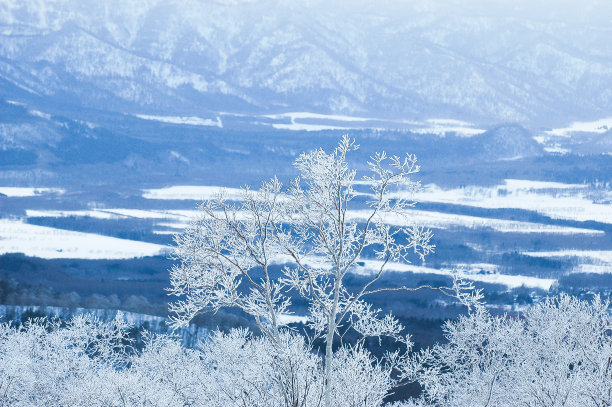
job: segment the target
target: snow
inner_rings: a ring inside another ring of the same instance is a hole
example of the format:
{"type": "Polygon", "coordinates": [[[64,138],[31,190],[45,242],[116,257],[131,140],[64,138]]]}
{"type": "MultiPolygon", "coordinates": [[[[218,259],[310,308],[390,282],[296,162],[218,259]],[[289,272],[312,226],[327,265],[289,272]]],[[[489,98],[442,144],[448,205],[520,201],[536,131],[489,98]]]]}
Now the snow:
{"type": "Polygon", "coordinates": [[[123,219],[127,218],[146,219],[163,219],[182,220],[196,216],[197,211],[193,210],[149,210],[139,209],[117,208],[109,208],[107,209],[79,210],[72,211],[68,210],[26,210],[27,217],[69,217],[73,216],[78,217],[88,217],[100,219],[123,219]]]}
{"type": "MultiPolygon", "coordinates": [[[[444,190],[433,184],[425,186],[423,190],[411,195],[406,192],[399,192],[393,196],[398,197],[408,197],[420,202],[429,202],[444,203],[494,209],[508,208],[534,211],[555,219],[561,219],[579,221],[593,221],[612,224],[612,205],[597,204],[586,196],[587,185],[521,180],[505,180],[504,184],[491,187],[470,186],[462,188],[444,190]]],[[[612,197],[612,191],[605,191],[605,193],[612,197]]]]}
{"type": "Polygon", "coordinates": [[[49,259],[60,258],[101,259],[120,259],[162,255],[168,252],[168,247],[160,245],[87,233],[78,232],[27,224],[18,220],[0,219],[0,254],[9,253],[22,253],[28,256],[40,257],[49,259]]]}
{"type": "Polygon", "coordinates": [[[568,127],[562,128],[553,129],[545,132],[547,134],[553,136],[565,137],[569,137],[576,133],[592,133],[599,134],[604,133],[611,129],[612,129],[612,116],[607,118],[601,119],[593,121],[577,122],[571,123],[568,127]]]}
{"type": "Polygon", "coordinates": [[[342,115],[311,113],[312,112],[289,112],[287,113],[264,115],[262,117],[274,119],[279,119],[290,118],[293,123],[295,119],[319,119],[339,121],[356,122],[361,122],[365,121],[376,120],[377,119],[350,116],[342,115]]]}
{"type": "Polygon", "coordinates": [[[571,150],[567,148],[564,148],[558,145],[553,145],[555,146],[545,147],[544,146],[544,150],[549,153],[559,154],[563,154],[561,155],[567,154],[571,152],[571,150]]]}
{"type": "Polygon", "coordinates": [[[574,273],[597,274],[608,274],[612,273],[612,265],[608,264],[608,265],[581,264],[580,264],[573,268],[571,272],[574,273]]]}
{"type": "MultiPolygon", "coordinates": [[[[117,208],[115,209],[105,209],[104,212],[123,216],[131,218],[142,219],[179,219],[184,216],[177,213],[171,213],[170,211],[162,210],[154,210],[132,209],[127,209],[117,208]]],[[[191,214],[196,212],[190,211],[191,214]]]]}
{"type": "Polygon", "coordinates": [[[0,194],[6,195],[8,197],[27,197],[53,193],[56,194],[61,194],[65,193],[65,190],[60,188],[42,188],[20,187],[0,187],[0,194]]]}
{"type": "Polygon", "coordinates": [[[330,115],[306,112],[291,112],[287,113],[265,115],[261,117],[272,119],[284,119],[289,118],[292,123],[273,123],[272,128],[284,130],[303,131],[344,130],[358,128],[381,128],[383,123],[396,123],[399,125],[408,125],[411,132],[422,134],[434,134],[443,136],[449,133],[455,133],[459,136],[468,137],[485,132],[484,129],[476,128],[470,123],[458,120],[450,119],[430,119],[424,122],[405,120],[382,119],[350,116],[342,115],[330,115]],[[346,126],[328,124],[312,123],[312,119],[346,122],[346,126]],[[355,126],[347,124],[357,122],[378,122],[379,124],[375,126],[371,124],[363,124],[355,126]],[[301,123],[296,121],[302,119],[311,119],[311,123],[301,123]]]}
{"type": "MultiPolygon", "coordinates": [[[[498,284],[503,285],[511,289],[523,286],[532,288],[536,288],[548,291],[557,281],[556,279],[529,276],[500,274],[496,265],[479,263],[469,264],[457,264],[452,266],[452,268],[447,267],[438,269],[429,267],[405,263],[391,262],[387,262],[384,268],[385,272],[408,272],[416,274],[430,274],[448,276],[456,275],[460,278],[468,280],[491,284],[498,284]]],[[[360,260],[360,264],[351,270],[354,274],[370,276],[378,272],[383,263],[381,260],[360,260]]],[[[303,263],[315,268],[328,269],[330,266],[322,256],[309,256],[311,257],[301,259],[303,263]]],[[[287,264],[293,261],[291,257],[284,255],[279,255],[273,260],[277,264],[287,264]]]]}
{"type": "Polygon", "coordinates": [[[34,116],[42,118],[47,120],[51,119],[52,116],[49,114],[36,110],[30,110],[29,113],[30,114],[34,116]]]}
{"type": "Polygon", "coordinates": [[[525,252],[521,253],[530,257],[545,258],[573,258],[577,259],[579,263],[572,269],[571,273],[612,274],[612,250],[559,250],[557,251],[525,252]]]}
{"type": "Polygon", "coordinates": [[[26,209],[26,215],[28,218],[39,217],[49,217],[53,218],[72,217],[88,217],[100,219],[119,219],[124,217],[101,210],[77,210],[73,211],[65,210],[36,210],[26,209]]]}
{"type": "MultiPolygon", "coordinates": [[[[489,265],[483,270],[482,264],[460,265],[455,270],[447,268],[438,269],[427,267],[401,263],[388,263],[385,270],[399,272],[410,272],[416,274],[434,274],[448,276],[456,275],[460,278],[484,283],[504,285],[510,289],[523,286],[531,288],[536,288],[548,291],[557,280],[553,279],[528,276],[500,274],[492,270],[496,270],[495,265],[489,265]]],[[[376,272],[380,267],[383,262],[376,260],[365,260],[362,266],[357,268],[356,273],[361,274],[370,275],[376,272]]]]}
{"type": "Polygon", "coordinates": [[[241,200],[243,194],[241,190],[237,188],[225,188],[217,186],[192,186],[185,185],[181,186],[174,186],[156,189],[145,189],[142,196],[147,199],[170,200],[194,200],[201,201],[213,199],[222,191],[227,198],[233,200],[241,200]]]}
{"type": "Polygon", "coordinates": [[[514,179],[505,179],[505,183],[504,187],[508,190],[515,192],[515,191],[526,190],[558,189],[583,189],[589,187],[584,184],[570,184],[557,182],[543,181],[524,180],[514,179]]]}
{"type": "Polygon", "coordinates": [[[553,258],[557,257],[562,258],[567,257],[565,258],[573,257],[594,262],[604,263],[612,265],[612,250],[561,250],[557,251],[526,252],[522,254],[533,257],[553,258]]]}
{"type": "MultiPolygon", "coordinates": [[[[472,229],[483,228],[489,228],[504,233],[549,233],[567,235],[577,234],[596,235],[603,235],[604,231],[583,228],[549,225],[538,223],[480,217],[465,215],[459,215],[433,211],[411,210],[406,210],[407,216],[387,215],[385,222],[389,224],[400,226],[407,226],[418,225],[435,229],[446,229],[450,227],[463,227],[472,229]]],[[[348,212],[348,216],[353,219],[365,220],[369,213],[367,210],[356,210],[348,212]]]]}
{"type": "Polygon", "coordinates": [[[168,123],[177,124],[181,124],[199,126],[214,126],[222,128],[223,126],[220,117],[217,117],[216,120],[208,119],[204,119],[199,117],[191,116],[162,116],[150,115],[136,114],[135,116],[141,119],[147,120],[158,121],[168,123]]]}
{"type": "Polygon", "coordinates": [[[309,321],[307,316],[300,316],[289,314],[280,314],[277,318],[278,323],[282,325],[297,323],[305,324],[309,321]]]}
{"type": "Polygon", "coordinates": [[[352,129],[352,127],[346,127],[327,125],[305,124],[300,123],[282,124],[274,123],[276,124],[272,124],[273,128],[281,130],[304,131],[313,131],[336,130],[345,130],[352,129]]]}
{"type": "MultiPolygon", "coordinates": [[[[446,229],[454,227],[463,227],[473,229],[481,228],[494,230],[504,233],[545,233],[567,235],[577,234],[588,235],[603,235],[603,231],[591,229],[561,226],[519,221],[460,215],[431,211],[407,210],[407,217],[388,215],[384,221],[390,224],[400,226],[418,225],[435,229],[446,229]]],[[[31,217],[57,217],[84,216],[100,219],[118,219],[127,218],[163,220],[167,222],[157,222],[155,226],[179,230],[184,229],[187,225],[187,221],[197,216],[198,210],[151,210],[116,208],[76,211],[42,210],[26,210],[26,216],[31,217]]],[[[352,210],[347,213],[348,219],[364,221],[370,212],[366,210],[352,210]]],[[[170,231],[164,232],[158,230],[156,233],[175,233],[170,231]]],[[[245,214],[238,212],[238,217],[245,214]]]]}
{"type": "Polygon", "coordinates": [[[472,123],[451,119],[430,119],[423,123],[413,123],[417,126],[411,129],[412,132],[420,134],[435,134],[440,136],[444,136],[448,133],[455,133],[457,136],[468,137],[483,133],[487,130],[474,127],[472,123]]]}

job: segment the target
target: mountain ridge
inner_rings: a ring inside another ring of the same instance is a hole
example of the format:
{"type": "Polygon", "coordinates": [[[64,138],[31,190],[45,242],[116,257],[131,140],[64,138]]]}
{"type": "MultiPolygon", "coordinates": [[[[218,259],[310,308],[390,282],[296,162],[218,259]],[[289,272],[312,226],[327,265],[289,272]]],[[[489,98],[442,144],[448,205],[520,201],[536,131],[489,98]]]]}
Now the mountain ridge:
{"type": "Polygon", "coordinates": [[[62,95],[85,107],[137,113],[181,113],[190,116],[202,111],[256,114],[303,110],[321,113],[367,115],[391,119],[422,120],[438,116],[490,124],[516,121],[531,128],[560,125],[572,120],[593,120],[612,110],[612,46],[606,39],[612,31],[604,25],[533,17],[523,20],[486,11],[471,16],[468,11],[436,13],[410,5],[384,5],[377,9],[362,2],[324,7],[321,3],[260,0],[249,2],[128,2],[111,1],[98,4],[68,0],[57,0],[37,8],[35,2],[6,0],[0,7],[0,78],[48,96],[62,95]],[[579,42],[590,44],[587,52],[579,42]]]}

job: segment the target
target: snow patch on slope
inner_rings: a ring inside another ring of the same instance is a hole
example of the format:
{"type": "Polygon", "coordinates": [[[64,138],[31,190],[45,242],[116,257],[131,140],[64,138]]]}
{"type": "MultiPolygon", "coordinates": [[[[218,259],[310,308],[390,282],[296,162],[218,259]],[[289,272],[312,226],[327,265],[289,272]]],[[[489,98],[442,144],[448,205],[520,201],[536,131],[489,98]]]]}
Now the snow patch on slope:
{"type": "Polygon", "coordinates": [[[242,189],[236,188],[224,188],[216,186],[173,186],[169,187],[156,189],[145,189],[142,196],[147,199],[170,200],[194,200],[201,201],[213,199],[219,195],[220,191],[222,191],[226,198],[232,200],[241,200],[243,195],[242,189]]]}
{"type": "Polygon", "coordinates": [[[548,135],[562,137],[570,137],[578,133],[601,134],[606,132],[612,128],[612,117],[592,121],[582,122],[573,122],[567,127],[554,129],[544,132],[548,135]]]}
{"type": "Polygon", "coordinates": [[[174,124],[178,124],[198,126],[215,126],[221,128],[223,127],[220,117],[217,117],[216,120],[208,119],[204,119],[199,117],[191,116],[159,116],[151,115],[137,114],[133,115],[141,119],[145,120],[149,120],[162,122],[174,124]]]}
{"type": "Polygon", "coordinates": [[[46,194],[64,194],[66,190],[59,188],[40,188],[18,187],[0,187],[0,194],[6,195],[8,197],[28,197],[41,195],[46,194]]]}
{"type": "Polygon", "coordinates": [[[51,259],[60,258],[105,259],[121,259],[162,255],[168,253],[168,248],[161,245],[87,233],[71,231],[28,224],[18,220],[0,219],[0,254],[11,253],[22,253],[29,256],[51,259]]]}
{"type": "MultiPolygon", "coordinates": [[[[519,209],[537,212],[555,219],[559,219],[579,221],[593,221],[612,224],[612,205],[594,203],[586,194],[587,186],[579,184],[568,184],[522,180],[506,180],[504,184],[491,187],[470,186],[466,187],[446,190],[432,184],[425,186],[422,191],[412,194],[405,192],[398,192],[395,197],[408,197],[419,202],[434,202],[493,209],[519,209]]],[[[612,191],[605,191],[604,193],[612,197],[612,191]]]]}

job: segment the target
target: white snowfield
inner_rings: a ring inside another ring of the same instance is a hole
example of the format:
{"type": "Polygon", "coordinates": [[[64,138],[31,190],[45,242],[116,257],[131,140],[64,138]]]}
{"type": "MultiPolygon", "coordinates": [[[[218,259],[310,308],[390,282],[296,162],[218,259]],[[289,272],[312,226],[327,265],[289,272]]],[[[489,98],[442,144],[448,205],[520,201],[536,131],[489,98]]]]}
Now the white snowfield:
{"type": "Polygon", "coordinates": [[[596,274],[612,274],[612,264],[601,265],[595,264],[579,264],[572,269],[572,273],[596,274]]]}
{"type": "MultiPolygon", "coordinates": [[[[589,185],[579,184],[569,184],[554,182],[506,179],[503,184],[491,187],[469,186],[463,188],[443,189],[434,184],[427,185],[418,193],[400,192],[393,193],[390,197],[401,197],[418,201],[454,204],[493,209],[520,209],[534,211],[555,219],[586,221],[590,220],[605,223],[612,223],[612,205],[595,203],[585,195],[589,185]]],[[[443,227],[443,223],[473,227],[490,227],[496,230],[505,231],[567,233],[603,233],[599,231],[586,232],[587,229],[555,226],[535,223],[501,220],[460,215],[449,215],[444,213],[427,211],[416,211],[411,214],[431,221],[430,227],[443,227]]],[[[222,189],[227,199],[240,200],[242,196],[240,188],[223,188],[215,186],[189,186],[185,185],[143,190],[143,198],[165,200],[194,200],[199,201],[213,199],[222,189]]],[[[606,190],[605,194],[612,200],[612,192],[606,190]]]]}
{"type": "MultiPolygon", "coordinates": [[[[410,272],[416,274],[431,274],[449,276],[456,275],[460,278],[484,283],[505,285],[508,289],[517,288],[523,286],[530,288],[536,288],[548,291],[556,282],[556,279],[517,275],[508,275],[497,273],[495,265],[469,264],[459,265],[454,269],[446,268],[438,269],[410,264],[400,263],[388,263],[384,270],[398,272],[410,272]]],[[[378,271],[383,262],[376,260],[365,260],[364,265],[354,270],[357,274],[370,275],[378,271]]]]}
{"type": "Polygon", "coordinates": [[[558,251],[523,252],[523,254],[528,256],[542,258],[574,258],[580,262],[573,268],[572,273],[612,274],[612,250],[560,250],[558,251]]]}
{"type": "MultiPolygon", "coordinates": [[[[409,226],[416,225],[436,229],[447,229],[455,227],[463,227],[471,229],[486,228],[504,233],[541,233],[570,235],[574,234],[591,235],[601,235],[605,233],[600,230],[552,225],[538,223],[460,215],[432,211],[406,210],[406,216],[388,215],[383,219],[389,224],[399,226],[409,226]]],[[[155,230],[155,233],[174,233],[186,227],[189,221],[197,216],[199,212],[195,210],[151,210],[116,208],[76,211],[34,210],[26,210],[27,217],[59,217],[84,216],[101,219],[125,219],[130,218],[159,220],[165,222],[158,222],[155,226],[173,229],[174,231],[155,230]]],[[[349,220],[365,221],[370,214],[369,210],[353,210],[346,213],[349,220]]],[[[240,211],[237,217],[241,217],[240,211]]]]}
{"type": "Polygon", "coordinates": [[[195,210],[150,210],[138,209],[116,208],[108,209],[74,210],[75,211],[65,210],[26,210],[26,217],[50,217],[54,218],[63,217],[89,217],[99,219],[125,219],[129,218],[142,219],[150,219],[171,220],[184,221],[196,216],[198,212],[195,210]]]}
{"type": "MultiPolygon", "coordinates": [[[[612,205],[595,203],[586,196],[587,186],[579,184],[564,184],[552,182],[546,182],[508,179],[504,184],[491,187],[469,186],[464,188],[448,189],[443,189],[433,184],[428,185],[413,195],[398,193],[394,195],[411,197],[419,202],[429,202],[444,203],[494,209],[508,208],[535,211],[552,218],[579,221],[593,221],[612,224],[612,205]]],[[[607,197],[612,199],[612,191],[604,191],[607,197]]]]}
{"type": "Polygon", "coordinates": [[[463,121],[451,119],[430,119],[423,123],[413,123],[415,128],[410,128],[411,132],[422,134],[433,134],[443,136],[449,133],[454,133],[458,136],[463,137],[471,137],[478,134],[484,133],[486,129],[477,128],[471,123],[463,121]]]}
{"type": "Polygon", "coordinates": [[[183,186],[174,186],[156,189],[145,189],[142,196],[147,199],[170,200],[195,200],[199,201],[215,199],[221,191],[228,200],[241,200],[243,195],[242,189],[236,188],[225,188],[217,186],[194,186],[185,185],[183,186]]]}
{"type": "Polygon", "coordinates": [[[179,124],[199,126],[213,126],[221,128],[223,127],[220,117],[216,117],[216,120],[202,118],[194,116],[160,116],[152,115],[136,114],[134,116],[144,120],[149,120],[162,122],[174,124],[179,124]]]}
{"type": "MultiPolygon", "coordinates": [[[[403,226],[410,226],[414,225],[426,227],[434,229],[447,229],[453,227],[463,227],[472,229],[481,228],[488,228],[505,233],[545,233],[569,235],[575,234],[598,235],[605,234],[600,230],[552,225],[537,223],[462,215],[431,211],[413,210],[406,210],[407,216],[389,215],[385,216],[385,222],[392,225],[403,226]]],[[[370,212],[366,210],[349,211],[348,216],[351,218],[365,221],[370,212]]]]}
{"type": "Polygon", "coordinates": [[[110,213],[103,210],[36,210],[26,209],[26,217],[31,218],[49,217],[50,218],[79,217],[88,217],[108,220],[125,218],[117,214],[110,213]]]}
{"type": "Polygon", "coordinates": [[[277,322],[282,325],[297,323],[305,324],[309,321],[307,316],[301,316],[290,314],[280,314],[277,318],[277,322]]]}
{"type": "Polygon", "coordinates": [[[612,128],[612,117],[609,117],[593,121],[583,122],[573,122],[567,127],[554,129],[544,132],[548,135],[562,137],[570,137],[575,134],[578,133],[601,134],[606,132],[612,128]]]}
{"type": "Polygon", "coordinates": [[[463,137],[468,137],[485,132],[487,130],[477,128],[471,123],[453,119],[429,119],[423,122],[414,121],[359,117],[342,115],[330,115],[305,112],[287,112],[289,113],[271,114],[262,116],[262,117],[272,119],[290,119],[290,123],[272,123],[272,128],[285,130],[302,131],[345,130],[359,128],[385,128],[384,123],[396,123],[400,126],[405,126],[412,132],[420,134],[432,134],[443,136],[449,133],[454,133],[463,137]],[[313,120],[323,120],[347,123],[344,125],[321,123],[314,123],[313,120]],[[304,119],[310,120],[306,123],[298,121],[304,119]]]}
{"type": "MultiPolygon", "coordinates": [[[[392,262],[387,262],[384,268],[384,272],[406,272],[416,274],[431,274],[436,275],[451,276],[455,275],[462,279],[492,284],[497,284],[505,286],[509,289],[521,287],[536,288],[548,291],[557,281],[556,279],[528,276],[499,274],[497,265],[476,263],[474,264],[458,264],[453,266],[453,268],[441,268],[439,269],[411,264],[392,262]]],[[[383,264],[381,260],[362,260],[358,266],[354,267],[351,271],[356,274],[369,276],[378,272],[383,264]]],[[[306,264],[312,267],[326,269],[331,266],[322,258],[310,257],[301,259],[302,263],[306,264]]],[[[285,264],[293,262],[291,257],[284,255],[279,255],[273,261],[278,264],[285,264]]]]}
{"type": "MultiPolygon", "coordinates": [[[[410,210],[407,217],[393,216],[387,216],[386,221],[390,224],[398,226],[408,226],[417,225],[434,229],[448,229],[454,227],[463,227],[472,229],[487,228],[505,233],[542,233],[568,235],[576,234],[589,235],[601,235],[605,233],[599,230],[551,225],[527,222],[476,217],[464,215],[458,215],[427,211],[410,210]]],[[[120,216],[144,219],[154,219],[163,220],[167,222],[158,222],[155,226],[173,229],[173,231],[166,231],[156,230],[155,233],[176,233],[187,227],[188,221],[197,216],[199,211],[193,210],[169,210],[165,211],[157,210],[111,209],[103,211],[91,211],[87,216],[108,219],[107,216],[120,216]]],[[[347,213],[349,219],[365,221],[369,212],[354,210],[347,213]]],[[[78,211],[73,212],[66,212],[65,216],[78,216],[78,211]]],[[[241,213],[238,213],[238,218],[241,218],[241,213]]]]}
{"type": "Polygon", "coordinates": [[[26,255],[50,259],[63,258],[98,259],[122,259],[162,255],[166,254],[170,248],[161,245],[93,234],[78,232],[27,224],[18,220],[0,219],[0,254],[11,253],[22,253],[26,255]]]}
{"type": "Polygon", "coordinates": [[[45,194],[64,194],[66,190],[59,188],[41,188],[19,187],[0,187],[0,194],[6,195],[8,197],[27,197],[40,195],[45,194]]]}
{"type": "Polygon", "coordinates": [[[561,250],[557,251],[526,252],[522,253],[532,257],[549,258],[577,258],[583,261],[588,261],[594,264],[609,265],[611,269],[610,272],[612,272],[612,250],[561,250]]]}
{"type": "MultiPolygon", "coordinates": [[[[27,224],[17,220],[1,219],[0,224],[0,254],[17,252],[36,257],[49,258],[118,259],[162,255],[170,251],[168,247],[155,244],[130,240],[27,224]]],[[[456,265],[457,271],[449,269],[436,269],[408,264],[392,263],[385,268],[390,271],[426,274],[435,274],[449,276],[455,273],[462,278],[487,283],[504,285],[511,288],[523,286],[549,290],[556,280],[528,276],[499,274],[495,265],[479,264],[456,265]]],[[[182,218],[183,222],[167,222],[158,224],[159,227],[169,227],[178,232],[185,226],[184,220],[196,213],[192,211],[168,211],[177,213],[171,215],[182,218]]],[[[372,274],[380,265],[380,261],[368,260],[354,271],[363,274],[372,274]]],[[[151,216],[149,211],[123,210],[135,215],[151,216]]],[[[291,260],[287,258],[279,258],[276,262],[283,263],[291,260]]],[[[318,259],[311,259],[310,263],[315,264],[318,259]]],[[[173,233],[170,231],[158,231],[158,233],[173,233]]]]}
{"type": "Polygon", "coordinates": [[[374,118],[369,118],[359,117],[344,115],[323,114],[307,112],[289,112],[285,113],[264,115],[262,117],[274,119],[279,119],[290,118],[293,123],[297,119],[319,119],[339,121],[354,122],[363,122],[365,121],[378,120],[374,118]]]}
{"type": "Polygon", "coordinates": [[[272,127],[279,130],[305,131],[314,131],[337,130],[347,130],[354,129],[354,127],[348,127],[329,125],[310,124],[304,123],[292,123],[288,124],[282,123],[273,123],[272,127]]]}

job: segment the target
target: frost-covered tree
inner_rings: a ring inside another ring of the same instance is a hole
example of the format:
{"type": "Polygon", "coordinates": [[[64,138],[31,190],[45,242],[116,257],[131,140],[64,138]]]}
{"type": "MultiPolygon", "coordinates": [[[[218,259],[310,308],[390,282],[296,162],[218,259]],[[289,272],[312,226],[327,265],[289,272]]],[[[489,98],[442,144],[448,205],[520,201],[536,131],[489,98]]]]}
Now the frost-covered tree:
{"type": "MultiPolygon", "coordinates": [[[[177,337],[145,334],[144,349],[139,352],[129,347],[127,325],[119,319],[106,323],[89,316],[80,316],[64,324],[42,320],[31,321],[22,326],[0,325],[0,406],[98,407],[153,406],[220,406],[224,407],[321,406],[324,392],[322,359],[311,351],[303,336],[287,330],[280,334],[284,355],[278,353],[279,344],[273,344],[268,336],[256,336],[244,329],[235,329],[227,333],[216,332],[197,348],[191,349],[183,347],[177,337]],[[277,385],[287,381],[286,372],[292,372],[289,387],[277,385]]],[[[377,362],[361,347],[341,349],[333,374],[337,384],[332,396],[333,405],[345,407],[379,406],[388,389],[390,374],[387,367],[377,362]]]]}
{"type": "Polygon", "coordinates": [[[483,307],[468,315],[446,324],[445,329],[448,343],[437,345],[416,355],[403,369],[407,378],[420,382],[424,389],[424,396],[418,405],[487,406],[530,406],[537,407],[586,406],[600,407],[612,405],[612,327],[608,311],[609,304],[596,297],[591,303],[563,294],[558,297],[550,298],[526,311],[521,317],[493,316],[483,307]]]}
{"type": "Polygon", "coordinates": [[[89,404],[85,401],[97,394],[103,384],[103,378],[114,374],[116,370],[125,367],[129,341],[126,330],[127,326],[120,317],[109,323],[105,323],[93,317],[79,315],[62,327],[59,322],[40,319],[31,321],[19,327],[8,324],[0,324],[0,406],[72,406],[89,404]]]}
{"type": "MultiPolygon", "coordinates": [[[[170,293],[180,298],[171,305],[175,325],[185,324],[199,312],[227,307],[238,307],[253,316],[262,333],[274,343],[280,343],[281,331],[291,304],[288,291],[299,294],[309,301],[308,323],[313,333],[312,339],[322,338],[325,344],[324,383],[324,406],[332,405],[334,358],[333,343],[352,331],[362,336],[387,336],[410,343],[401,335],[403,328],[391,314],[384,315],[365,300],[368,295],[388,290],[415,290],[422,287],[383,287],[377,283],[387,267],[394,262],[409,262],[409,255],[422,259],[434,250],[430,231],[412,224],[407,209],[416,203],[408,198],[420,185],[410,177],[419,171],[415,155],[389,156],[385,152],[374,154],[368,163],[369,172],[360,179],[350,167],[346,156],[359,147],[346,135],[331,153],[318,149],[300,155],[294,163],[300,174],[286,189],[275,177],[256,191],[244,187],[241,201],[229,201],[222,193],[216,199],[202,204],[199,217],[191,222],[184,234],[177,237],[175,255],[179,263],[172,269],[170,293]],[[374,269],[370,279],[356,290],[347,290],[346,278],[365,258],[374,269]],[[270,272],[272,264],[285,264],[279,278],[273,278],[270,272]]],[[[469,293],[471,286],[457,280],[454,287],[430,287],[458,296],[464,301],[478,299],[469,293]]]]}

